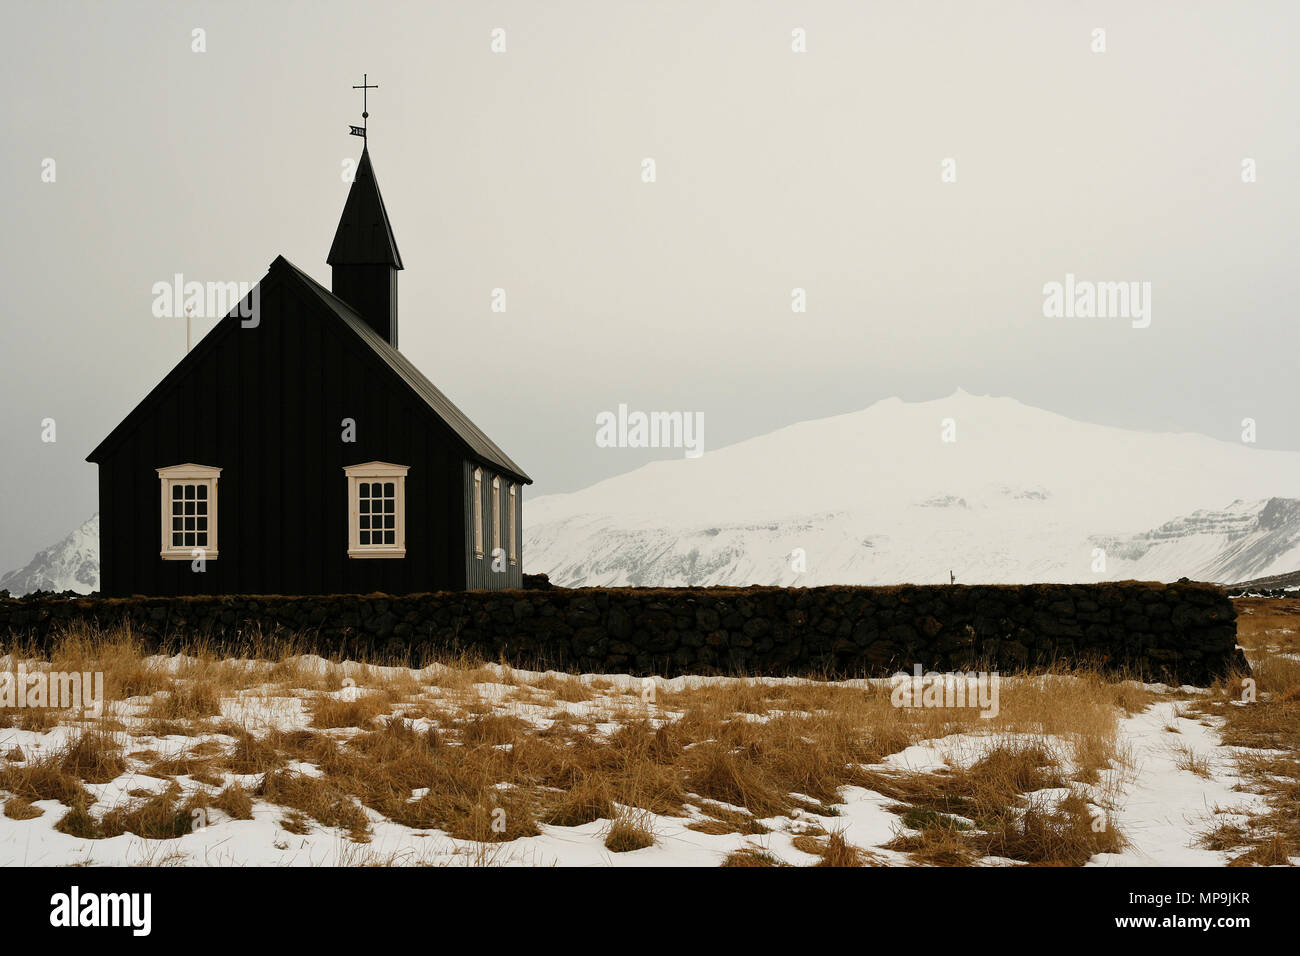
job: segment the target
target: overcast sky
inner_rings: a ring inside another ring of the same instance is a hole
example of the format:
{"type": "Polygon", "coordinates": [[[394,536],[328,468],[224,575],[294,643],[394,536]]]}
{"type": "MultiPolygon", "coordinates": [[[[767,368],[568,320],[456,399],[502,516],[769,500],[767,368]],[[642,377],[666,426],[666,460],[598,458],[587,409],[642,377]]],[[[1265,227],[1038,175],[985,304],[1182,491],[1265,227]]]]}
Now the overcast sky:
{"type": "Polygon", "coordinates": [[[1237,440],[1243,416],[1257,419],[1259,447],[1300,450],[1298,403],[1300,76],[1294,54],[1300,3],[1152,2],[595,2],[6,2],[0,74],[6,129],[0,160],[6,310],[0,364],[0,572],[21,564],[96,511],[96,469],[82,459],[184,353],[184,320],[153,318],[151,285],[172,278],[256,282],[279,253],[328,284],[327,253],[344,200],[343,161],[359,155],[360,96],[349,88],[370,73],[371,153],[406,267],[400,282],[401,349],[536,479],[530,495],[576,489],[642,463],[651,452],[595,447],[595,415],[618,407],[704,412],[706,449],[898,395],[913,401],[965,390],[1003,395],[1087,421],[1153,430],[1187,430],[1237,440]],[[1069,273],[1086,280],[1151,282],[1151,321],[1044,318],[1042,286],[1069,273]],[[495,378],[470,361],[488,322],[503,331],[495,378]],[[791,312],[793,288],[807,289],[807,313],[791,312]],[[507,313],[491,312],[492,289],[506,289],[507,313]],[[41,442],[42,419],[57,420],[57,442],[41,442]],[[1242,159],[1255,159],[1258,182],[1242,183],[1242,159]],[[940,181],[944,158],[956,160],[957,182],[940,181]],[[793,30],[806,30],[806,54],[792,51],[793,30]],[[506,53],[492,52],[493,29],[505,30],[506,53]],[[642,182],[643,159],[655,160],[657,181],[642,182]],[[42,182],[43,160],[53,158],[57,181],[42,182]],[[1105,29],[1105,53],[1092,52],[1095,28],[1105,29]]]}

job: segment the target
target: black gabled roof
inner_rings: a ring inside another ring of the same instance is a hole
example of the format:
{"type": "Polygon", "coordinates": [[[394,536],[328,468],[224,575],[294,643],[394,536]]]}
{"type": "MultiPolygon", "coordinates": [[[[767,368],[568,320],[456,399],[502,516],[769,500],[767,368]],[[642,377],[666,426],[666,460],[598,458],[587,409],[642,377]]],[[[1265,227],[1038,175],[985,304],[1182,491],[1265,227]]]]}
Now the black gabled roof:
{"type": "Polygon", "coordinates": [[[363,150],[327,260],[328,265],[361,264],[384,264],[399,270],[404,269],[369,156],[368,147],[363,150]]]}
{"type": "MultiPolygon", "coordinates": [[[[404,356],[373,330],[353,309],[283,257],[278,256],[259,286],[278,275],[298,283],[358,337],[360,345],[366,347],[415,393],[464,445],[471,457],[524,483],[532,484],[532,479],[494,443],[404,356]]],[[[87,462],[98,463],[107,451],[130,433],[146,411],[227,335],[238,328],[238,316],[228,315],[185,356],[136,406],[87,457],[87,462]]]]}
{"type": "Polygon", "coordinates": [[[327,290],[307,274],[281,256],[272,265],[272,270],[281,263],[287,272],[298,279],[331,311],[359,336],[364,343],[401,378],[458,437],[474,457],[525,483],[532,483],[531,478],[514,462],[403,355],[374,330],[353,308],[327,290]]]}

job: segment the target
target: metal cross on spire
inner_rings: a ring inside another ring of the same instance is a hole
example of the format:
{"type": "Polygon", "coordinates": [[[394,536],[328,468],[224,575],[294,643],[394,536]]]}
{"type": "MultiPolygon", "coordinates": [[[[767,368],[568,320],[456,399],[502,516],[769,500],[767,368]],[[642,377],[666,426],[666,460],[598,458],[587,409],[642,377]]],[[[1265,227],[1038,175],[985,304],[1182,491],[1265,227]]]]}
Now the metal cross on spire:
{"type": "Polygon", "coordinates": [[[377,85],[368,84],[368,75],[363,72],[363,84],[359,85],[353,85],[353,89],[363,89],[363,114],[362,112],[363,123],[363,127],[350,126],[350,134],[360,136],[365,140],[367,136],[368,104],[368,90],[372,88],[378,89],[377,85]]]}

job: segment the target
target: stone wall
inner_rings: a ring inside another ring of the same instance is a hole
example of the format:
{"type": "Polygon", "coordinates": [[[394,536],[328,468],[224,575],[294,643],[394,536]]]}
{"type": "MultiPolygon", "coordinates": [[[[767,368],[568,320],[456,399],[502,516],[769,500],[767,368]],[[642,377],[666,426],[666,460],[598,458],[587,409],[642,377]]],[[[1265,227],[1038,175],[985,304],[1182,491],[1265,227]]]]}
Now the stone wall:
{"type": "Polygon", "coordinates": [[[780,675],[883,676],[921,664],[927,670],[1018,670],[1087,663],[1157,679],[1202,685],[1245,662],[1235,644],[1235,610],[1219,587],[1185,581],[1169,585],[1135,582],[1076,585],[771,588],[564,589],[533,579],[525,590],[379,595],[0,600],[0,631],[41,646],[74,621],[105,628],[125,624],[151,648],[174,650],[200,641],[223,653],[254,654],[291,634],[298,648],[331,657],[422,662],[435,655],[458,651],[523,667],[545,666],[583,671],[663,675],[725,673],[780,675]]]}

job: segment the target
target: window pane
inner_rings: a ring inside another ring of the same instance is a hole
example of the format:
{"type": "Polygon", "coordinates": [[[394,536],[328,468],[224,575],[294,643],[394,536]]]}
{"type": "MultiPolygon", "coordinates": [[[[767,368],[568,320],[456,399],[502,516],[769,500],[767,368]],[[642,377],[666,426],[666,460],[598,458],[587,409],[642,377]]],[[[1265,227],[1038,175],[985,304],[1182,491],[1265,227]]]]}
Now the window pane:
{"type": "Polygon", "coordinates": [[[359,503],[359,509],[361,514],[365,514],[369,513],[370,507],[370,500],[367,498],[362,498],[359,503]]]}
{"type": "Polygon", "coordinates": [[[170,518],[170,528],[167,524],[168,518],[165,510],[163,519],[165,547],[178,549],[201,548],[207,549],[216,547],[216,527],[210,521],[215,505],[216,489],[206,480],[167,479],[167,483],[170,493],[164,494],[164,510],[167,501],[171,501],[170,518]]]}
{"type": "Polygon", "coordinates": [[[395,516],[391,515],[386,515],[383,520],[384,522],[384,528],[391,529],[395,528],[395,516]]]}
{"type": "Polygon", "coordinates": [[[391,498],[395,495],[395,484],[392,482],[386,482],[383,487],[383,491],[384,495],[391,498]]]}
{"type": "Polygon", "coordinates": [[[385,499],[383,506],[383,510],[385,513],[390,514],[394,512],[394,499],[385,499]]]}
{"type": "Polygon", "coordinates": [[[364,498],[370,496],[370,483],[366,482],[361,482],[359,485],[359,495],[364,498]]]}
{"type": "Polygon", "coordinates": [[[384,534],[384,543],[390,545],[395,543],[395,532],[391,531],[386,531],[384,534]]]}
{"type": "Polygon", "coordinates": [[[360,532],[359,539],[359,543],[362,545],[369,545],[371,536],[369,531],[364,530],[360,532]]]}
{"type": "Polygon", "coordinates": [[[370,516],[364,515],[359,518],[359,527],[364,530],[370,528],[370,516]]]}

